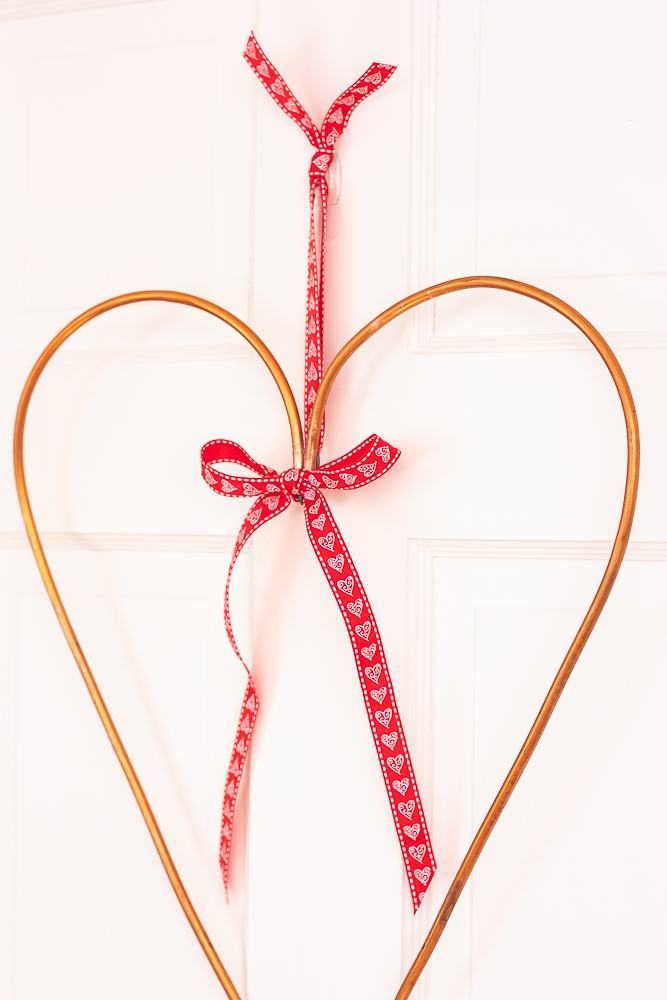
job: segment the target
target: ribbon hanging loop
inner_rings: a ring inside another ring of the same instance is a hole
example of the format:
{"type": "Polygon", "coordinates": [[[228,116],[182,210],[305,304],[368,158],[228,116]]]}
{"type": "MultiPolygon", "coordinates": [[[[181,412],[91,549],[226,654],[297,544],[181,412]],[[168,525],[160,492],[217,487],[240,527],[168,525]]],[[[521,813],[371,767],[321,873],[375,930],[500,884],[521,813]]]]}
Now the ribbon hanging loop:
{"type": "MultiPolygon", "coordinates": [[[[310,216],[308,258],[304,392],[304,430],[308,429],[314,401],[324,372],[324,292],[328,193],[327,172],[333,160],[335,146],[356,107],[386,83],[396,70],[395,66],[373,62],[366,71],[334,101],[324,117],[321,127],[317,128],[275,67],[266,56],[252,32],[243,55],[245,59],[269,94],[278,105],[302,130],[315,150],[311,159],[309,172],[310,192],[310,216]],[[318,191],[321,199],[321,217],[319,237],[320,253],[318,261],[315,218],[315,199],[318,191]]],[[[321,450],[324,434],[323,422],[319,444],[321,450]]]]}

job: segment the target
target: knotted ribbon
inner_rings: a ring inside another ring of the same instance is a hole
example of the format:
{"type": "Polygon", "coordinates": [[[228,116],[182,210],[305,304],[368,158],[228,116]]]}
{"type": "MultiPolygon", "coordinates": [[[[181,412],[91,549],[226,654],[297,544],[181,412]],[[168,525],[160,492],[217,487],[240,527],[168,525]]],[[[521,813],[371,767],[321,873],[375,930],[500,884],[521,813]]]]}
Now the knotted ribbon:
{"type": "Polygon", "coordinates": [[[311,471],[293,468],[281,473],[254,461],[237,443],[221,439],[208,442],[202,449],[202,475],[212,490],[226,497],[255,497],[241,527],[231,559],[224,597],[224,620],[230,643],[247,672],[248,680],[225,786],[220,854],[224,883],[227,889],[233,818],[242,774],[260,703],[253,679],[235,643],[229,612],[229,589],[234,566],[247,540],[265,523],[283,512],[294,501],[302,503],[309,539],[345,622],[353,651],[368,718],[383,775],[410,886],[415,913],[421,903],[436,867],[427,827],[378,627],[365,591],[322,490],[355,490],[382,477],[396,462],[401,452],[374,434],[340,458],[311,471]],[[231,476],[213,467],[220,462],[246,467],[254,476],[231,476]]]}
{"type": "MultiPolygon", "coordinates": [[[[315,150],[310,162],[310,213],[304,390],[304,428],[309,425],[313,405],[323,373],[324,288],[327,207],[328,193],[327,172],[333,160],[335,145],[345,128],[354,109],[389,80],[395,71],[395,66],[373,62],[365,73],[337,98],[324,116],[322,126],[318,129],[279,73],[263,52],[255,37],[251,32],[244,54],[246,60],[270,95],[278,105],[303,131],[315,150]],[[320,248],[320,262],[318,270],[315,218],[315,200],[318,191],[321,199],[320,248]]],[[[324,422],[319,439],[321,448],[324,432],[324,422]]]]}
{"type": "MultiPolygon", "coordinates": [[[[221,439],[208,442],[202,450],[202,474],[209,486],[223,496],[255,498],[239,531],[230,563],[225,592],[224,619],[229,642],[246,670],[248,679],[225,785],[219,859],[227,891],[234,814],[241,779],[259,707],[258,694],[251,674],[238,649],[232,629],[229,608],[229,588],[234,567],[246,542],[265,522],[281,514],[294,500],[302,503],[309,539],[344,619],[352,647],[370,725],[402,851],[415,911],[421,904],[436,867],[421,802],[377,625],[368,598],[322,490],[348,490],[360,488],[384,475],[398,459],[400,451],[374,435],[342,457],[312,471],[293,468],[281,473],[258,463],[236,443],[221,439]],[[253,476],[231,476],[214,467],[222,462],[247,468],[253,476]]],[[[318,130],[251,34],[243,55],[273,99],[300,126],[315,149],[310,166],[310,216],[306,332],[304,426],[309,427],[313,405],[323,374],[324,269],[328,188],[326,173],[332,162],[334,147],[355,107],[385,83],[395,71],[395,66],[375,63],[332,104],[318,130]],[[321,200],[320,261],[318,270],[315,213],[317,191],[321,200]]],[[[323,424],[319,442],[321,448],[324,430],[323,424]]]]}

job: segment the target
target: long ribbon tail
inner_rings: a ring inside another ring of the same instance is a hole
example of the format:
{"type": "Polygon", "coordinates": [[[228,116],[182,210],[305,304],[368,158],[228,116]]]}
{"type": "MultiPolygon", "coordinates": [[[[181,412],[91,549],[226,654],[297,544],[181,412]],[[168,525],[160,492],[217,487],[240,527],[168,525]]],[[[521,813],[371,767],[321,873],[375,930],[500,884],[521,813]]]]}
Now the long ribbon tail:
{"type": "Polygon", "coordinates": [[[265,522],[280,514],[291,503],[282,493],[270,497],[260,496],[247,513],[236,540],[227,576],[224,601],[224,623],[230,645],[244,668],[248,678],[230,761],[225,779],[219,852],[219,860],[227,899],[229,891],[229,869],[234,816],[242,777],[259,708],[259,699],[251,672],[240,653],[234,635],[231,622],[229,597],[232,574],[240,553],[251,536],[265,522]]]}
{"type": "Polygon", "coordinates": [[[381,638],[370,604],[353,562],[326,500],[318,489],[307,490],[315,502],[305,501],[304,512],[309,539],[338,605],[349,635],[369,721],[405,865],[415,913],[419,908],[437,867],[388,668],[381,638]]]}

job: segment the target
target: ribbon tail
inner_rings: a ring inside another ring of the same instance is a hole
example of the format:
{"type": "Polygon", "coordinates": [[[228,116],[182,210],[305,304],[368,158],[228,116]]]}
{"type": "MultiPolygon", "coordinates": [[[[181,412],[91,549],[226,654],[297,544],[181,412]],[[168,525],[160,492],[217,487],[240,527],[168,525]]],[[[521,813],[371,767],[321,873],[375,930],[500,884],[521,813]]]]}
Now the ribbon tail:
{"type": "Polygon", "coordinates": [[[248,681],[244,695],[243,703],[235,736],[233,749],[226,776],[223,802],[221,832],[219,850],[219,859],[227,901],[229,897],[229,869],[231,849],[231,843],[235,812],[241,780],[259,708],[259,700],[252,675],[248,672],[248,681]]]}
{"type": "Polygon", "coordinates": [[[259,708],[259,700],[251,672],[240,653],[232,629],[229,598],[232,573],[241,551],[253,533],[267,521],[280,514],[290,503],[289,499],[281,495],[268,498],[269,508],[266,497],[260,497],[251,507],[243,522],[236,541],[227,576],[224,601],[224,621],[228,639],[237,657],[246,671],[248,679],[224,787],[219,859],[227,901],[229,892],[229,869],[234,818],[240,785],[259,708]]]}
{"type": "Polygon", "coordinates": [[[353,562],[326,500],[319,490],[313,490],[317,498],[315,503],[303,505],[309,539],[341,612],[351,643],[367,713],[402,853],[415,913],[421,904],[437,867],[413,768],[397,705],[380,635],[369,601],[353,562]]]}

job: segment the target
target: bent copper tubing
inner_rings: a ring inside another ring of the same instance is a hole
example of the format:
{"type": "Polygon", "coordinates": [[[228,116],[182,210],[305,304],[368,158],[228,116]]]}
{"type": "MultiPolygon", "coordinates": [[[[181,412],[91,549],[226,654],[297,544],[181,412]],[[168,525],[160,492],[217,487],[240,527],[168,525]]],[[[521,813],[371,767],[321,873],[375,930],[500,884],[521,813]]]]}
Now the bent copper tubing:
{"type": "Polygon", "coordinates": [[[32,369],[21,395],[16,417],[14,437],[14,465],[19,500],[29,539],[39,571],[67,641],[107,734],[130,786],[175,893],[194,932],[229,1000],[240,1000],[240,996],[215,950],[184,887],[142,786],[109,712],[66,612],[49,567],[30,505],[25,477],[23,447],[25,420],[33,391],[48,361],[74,332],[99,315],[124,305],[147,301],[164,301],[194,307],[219,318],[240,333],[262,358],[279,389],[287,412],[291,433],[294,465],[301,468],[303,447],[301,423],[294,397],[285,376],[277,362],[262,340],[242,321],[217,305],[195,296],[171,291],[145,291],[118,296],[94,306],[69,323],[47,346],[32,369]]]}
{"type": "Polygon", "coordinates": [[[619,362],[602,336],[583,316],[562,300],[536,287],[514,280],[489,276],[472,276],[437,284],[405,298],[383,312],[354,336],[334,358],[324,374],[314,405],[306,442],[305,469],[314,468],[325,405],[335,379],[346,362],[358,348],[393,319],[422,303],[452,292],[473,288],[492,288],[516,293],[538,301],[566,317],[588,338],[600,355],[612,377],[622,405],[627,437],[627,471],[621,516],[610,558],[599,587],[520,751],[473,840],[420,951],[402,983],[395,1000],[406,1000],[424,969],[486,843],[539,741],[578,659],[602,611],[619,571],[628,543],[637,496],[639,467],[639,430],[631,392],[619,362]]]}
{"type": "Polygon", "coordinates": [[[253,331],[230,313],[205,300],[181,293],[162,291],[133,293],[108,300],[82,314],[59,333],[39,358],[24,387],[16,417],[14,457],[19,500],[33,552],[56,614],[111,742],[123,768],[176,895],[200,943],[229,1000],[241,999],[212,945],[186,893],[140,783],[108,711],[66,613],[49,568],[31,510],[25,480],[23,456],[23,434],[28,405],[37,382],[47,362],[70,335],[94,317],[119,306],[141,301],[168,301],[193,306],[218,317],[238,331],[262,357],[281,393],[290,424],[294,468],[314,469],[325,404],[338,373],[349,358],[367,340],[395,317],[426,301],[447,293],[473,287],[498,288],[534,298],[565,316],[579,328],[598,350],[611,374],[620,397],[626,424],[628,447],[627,475],[621,519],[609,562],[594,599],[523,746],[466,855],[432,927],[395,1000],[406,1000],[426,965],[479,856],[541,736],[575,664],[603,608],[620,567],[627,544],[636,501],[639,459],[638,427],[632,397],[620,365],[601,335],[575,310],[549,293],[513,280],[490,277],[471,277],[438,284],[399,301],[368,324],[339,352],[326,371],[315,402],[307,439],[304,463],[301,425],[294,397],[284,375],[270,351],[253,331]]]}

